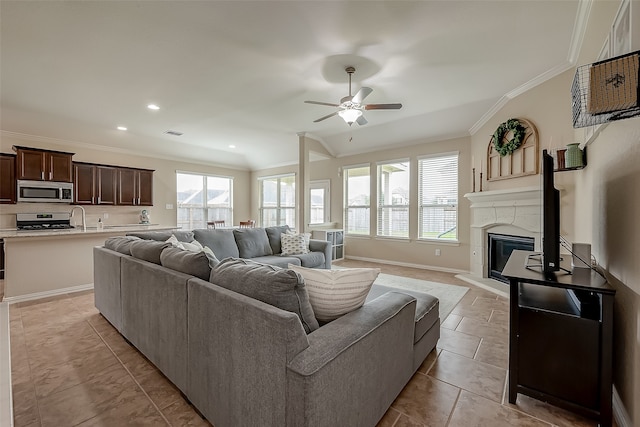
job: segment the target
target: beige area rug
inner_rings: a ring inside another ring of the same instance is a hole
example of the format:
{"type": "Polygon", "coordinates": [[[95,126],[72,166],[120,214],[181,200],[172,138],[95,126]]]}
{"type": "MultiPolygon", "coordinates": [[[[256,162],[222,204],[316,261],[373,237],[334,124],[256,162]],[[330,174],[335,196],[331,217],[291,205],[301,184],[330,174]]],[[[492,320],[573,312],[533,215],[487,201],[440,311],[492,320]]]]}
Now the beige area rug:
{"type": "Polygon", "coordinates": [[[435,282],[380,273],[378,277],[374,283],[390,287],[418,291],[430,294],[439,299],[439,313],[441,321],[444,321],[458,302],[459,302],[469,289],[466,287],[446,284],[435,282]]]}

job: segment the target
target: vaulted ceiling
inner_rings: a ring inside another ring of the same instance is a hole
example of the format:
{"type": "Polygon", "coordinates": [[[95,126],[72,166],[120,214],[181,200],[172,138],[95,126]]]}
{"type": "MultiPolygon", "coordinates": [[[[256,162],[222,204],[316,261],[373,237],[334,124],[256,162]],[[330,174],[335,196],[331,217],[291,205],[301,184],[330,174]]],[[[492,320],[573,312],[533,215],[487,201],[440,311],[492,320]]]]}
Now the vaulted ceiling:
{"type": "Polygon", "coordinates": [[[104,147],[115,150],[252,170],[297,162],[298,132],[305,132],[321,141],[332,154],[339,156],[467,135],[499,102],[571,67],[579,47],[585,0],[461,1],[6,1],[0,2],[1,33],[0,58],[1,129],[5,132],[104,147]],[[335,103],[348,94],[346,66],[354,66],[353,92],[365,85],[374,89],[366,103],[402,102],[401,110],[364,112],[369,124],[348,126],[338,115],[315,124],[313,120],[336,111],[334,107],[305,104],[305,99],[335,103]],[[154,111],[147,108],[152,102],[161,108],[154,111]]]}

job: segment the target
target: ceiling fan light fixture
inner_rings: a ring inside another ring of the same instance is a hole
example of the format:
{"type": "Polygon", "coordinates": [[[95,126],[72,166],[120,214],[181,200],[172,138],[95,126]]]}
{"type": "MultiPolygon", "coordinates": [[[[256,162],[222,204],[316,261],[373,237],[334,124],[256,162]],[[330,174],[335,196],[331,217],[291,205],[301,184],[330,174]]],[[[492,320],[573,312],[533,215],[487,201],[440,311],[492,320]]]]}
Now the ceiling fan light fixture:
{"type": "Polygon", "coordinates": [[[344,109],[339,111],[338,114],[340,117],[344,119],[346,123],[350,125],[358,119],[363,114],[361,110],[357,109],[349,108],[348,109],[344,109]]]}

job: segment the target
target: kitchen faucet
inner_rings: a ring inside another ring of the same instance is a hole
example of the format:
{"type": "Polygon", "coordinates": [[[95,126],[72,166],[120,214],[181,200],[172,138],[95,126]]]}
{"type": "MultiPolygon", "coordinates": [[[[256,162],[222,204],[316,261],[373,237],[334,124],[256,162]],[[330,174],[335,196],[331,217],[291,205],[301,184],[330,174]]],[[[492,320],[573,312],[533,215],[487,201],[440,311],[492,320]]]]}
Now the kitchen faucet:
{"type": "Polygon", "coordinates": [[[82,212],[82,221],[83,231],[87,232],[86,231],[86,215],[85,210],[82,206],[76,205],[77,206],[73,206],[71,211],[70,214],[70,218],[72,218],[75,210],[76,208],[80,208],[82,212]]]}

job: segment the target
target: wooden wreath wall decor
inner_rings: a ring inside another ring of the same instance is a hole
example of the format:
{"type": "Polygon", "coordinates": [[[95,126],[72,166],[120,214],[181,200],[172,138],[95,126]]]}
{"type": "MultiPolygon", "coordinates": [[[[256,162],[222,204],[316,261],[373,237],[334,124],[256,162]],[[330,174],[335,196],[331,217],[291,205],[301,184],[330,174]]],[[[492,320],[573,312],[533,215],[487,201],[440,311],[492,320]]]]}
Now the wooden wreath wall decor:
{"type": "Polygon", "coordinates": [[[488,142],[487,147],[487,172],[486,177],[487,181],[492,181],[519,177],[537,174],[539,158],[538,153],[539,144],[536,126],[530,121],[524,118],[511,118],[499,126],[488,142]]]}
{"type": "Polygon", "coordinates": [[[501,157],[511,154],[520,147],[524,139],[526,131],[526,127],[522,125],[518,119],[510,119],[499,125],[493,135],[492,140],[495,151],[499,153],[501,157]],[[505,138],[510,131],[513,135],[512,139],[509,140],[505,138]]]}

